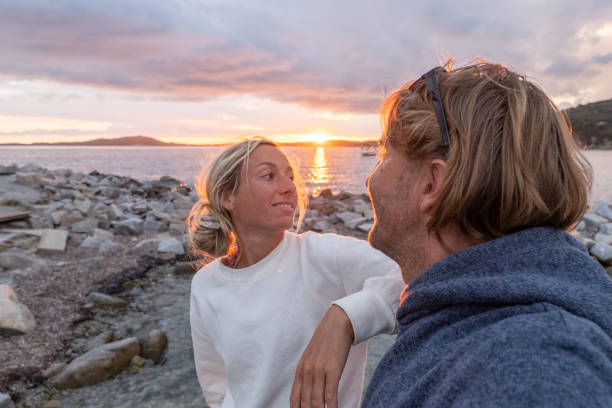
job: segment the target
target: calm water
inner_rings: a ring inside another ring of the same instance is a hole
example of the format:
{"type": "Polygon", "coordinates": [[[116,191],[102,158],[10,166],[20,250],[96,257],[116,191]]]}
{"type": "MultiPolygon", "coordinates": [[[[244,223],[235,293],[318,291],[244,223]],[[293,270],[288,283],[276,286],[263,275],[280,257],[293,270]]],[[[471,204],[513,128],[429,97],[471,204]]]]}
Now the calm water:
{"type": "MultiPolygon", "coordinates": [[[[23,165],[31,162],[50,169],[69,168],[76,171],[87,172],[95,170],[105,173],[130,176],[140,180],[148,180],[157,179],[164,175],[170,175],[189,184],[193,183],[203,167],[207,166],[224,148],[220,147],[59,147],[52,146],[36,147],[23,147],[12,146],[0,148],[0,163],[5,165],[15,163],[23,165]]],[[[378,158],[371,156],[362,156],[359,148],[349,147],[287,147],[283,149],[299,166],[309,191],[316,193],[325,188],[330,188],[336,192],[342,190],[354,193],[366,192],[364,182],[378,158]]],[[[604,151],[586,151],[586,155],[594,167],[595,179],[593,199],[602,199],[612,203],[612,150],[604,151]]]]}

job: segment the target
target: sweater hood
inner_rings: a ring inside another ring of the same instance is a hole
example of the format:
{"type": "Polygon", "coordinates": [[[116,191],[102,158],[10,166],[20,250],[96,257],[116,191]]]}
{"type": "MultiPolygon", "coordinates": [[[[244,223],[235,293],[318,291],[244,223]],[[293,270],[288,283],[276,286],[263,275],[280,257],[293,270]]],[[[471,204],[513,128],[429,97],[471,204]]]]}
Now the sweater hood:
{"type": "Polygon", "coordinates": [[[602,267],[588,253],[585,247],[571,236],[562,231],[544,227],[539,227],[522,231],[480,244],[456,253],[429,267],[410,283],[406,290],[407,296],[398,311],[398,320],[401,328],[422,317],[451,306],[463,305],[470,306],[478,305],[497,306],[540,303],[545,302],[559,307],[573,314],[596,323],[612,337],[612,282],[602,267]]]}

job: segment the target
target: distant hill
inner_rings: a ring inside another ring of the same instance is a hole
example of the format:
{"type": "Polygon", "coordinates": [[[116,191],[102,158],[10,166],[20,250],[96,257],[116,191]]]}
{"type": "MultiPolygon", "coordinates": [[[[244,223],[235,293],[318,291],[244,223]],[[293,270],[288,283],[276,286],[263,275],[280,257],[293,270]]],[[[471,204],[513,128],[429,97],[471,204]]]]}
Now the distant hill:
{"type": "Polygon", "coordinates": [[[612,99],[577,106],[566,110],[572,124],[574,133],[590,148],[612,148],[612,99]]]}
{"type": "Polygon", "coordinates": [[[34,143],[31,145],[55,145],[78,146],[186,146],[185,144],[169,143],[163,142],[151,137],[143,136],[126,136],[128,137],[110,138],[112,139],[100,138],[87,141],[75,142],[42,143],[34,143]]]}
{"type": "MultiPolygon", "coordinates": [[[[0,144],[1,145],[15,145],[38,146],[163,146],[167,147],[174,146],[203,146],[208,145],[169,143],[163,142],[154,138],[146,136],[129,136],[125,137],[113,138],[107,139],[103,138],[95,139],[87,141],[71,142],[43,143],[21,144],[17,143],[7,144],[0,144]]],[[[333,146],[359,146],[363,143],[360,141],[336,140],[331,140],[326,142],[324,146],[330,147],[333,146]]],[[[293,142],[291,143],[279,143],[280,145],[289,146],[312,146],[316,144],[309,142],[293,142]]]]}

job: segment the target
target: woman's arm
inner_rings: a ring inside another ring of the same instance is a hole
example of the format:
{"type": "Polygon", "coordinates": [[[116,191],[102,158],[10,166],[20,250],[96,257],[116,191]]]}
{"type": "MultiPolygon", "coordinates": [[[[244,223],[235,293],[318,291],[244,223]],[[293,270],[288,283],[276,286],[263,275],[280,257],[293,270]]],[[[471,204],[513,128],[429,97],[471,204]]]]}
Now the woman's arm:
{"type": "MultiPolygon", "coordinates": [[[[329,242],[322,242],[329,248],[333,248],[334,269],[337,274],[347,296],[335,301],[322,319],[298,364],[291,394],[291,407],[323,407],[336,408],[338,403],[337,394],[339,381],[347,359],[351,344],[356,344],[383,332],[392,333],[398,328],[395,316],[399,303],[399,296],[405,285],[399,268],[396,263],[371,247],[367,242],[339,236],[323,237],[322,241],[334,239],[334,246],[329,242]]],[[[322,255],[323,262],[330,262],[322,255]]]]}
{"type": "Polygon", "coordinates": [[[199,315],[197,302],[192,293],[190,311],[190,319],[195,365],[198,379],[207,403],[212,408],[221,408],[225,397],[227,393],[227,385],[225,364],[215,348],[207,332],[204,327],[203,322],[199,315]]]}

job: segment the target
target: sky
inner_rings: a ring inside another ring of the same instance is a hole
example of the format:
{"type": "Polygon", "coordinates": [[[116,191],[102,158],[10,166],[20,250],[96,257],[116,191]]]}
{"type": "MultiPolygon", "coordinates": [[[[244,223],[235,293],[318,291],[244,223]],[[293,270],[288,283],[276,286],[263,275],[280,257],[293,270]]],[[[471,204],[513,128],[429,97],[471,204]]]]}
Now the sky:
{"type": "Polygon", "coordinates": [[[480,58],[509,66],[541,84],[561,108],[612,98],[612,0],[414,1],[287,1],[108,0],[102,1],[72,0],[0,0],[0,143],[19,143],[72,141],[142,135],[177,143],[218,143],[258,135],[281,141],[300,141],[326,138],[375,139],[380,135],[379,109],[386,95],[451,57],[458,66],[480,58]]]}

